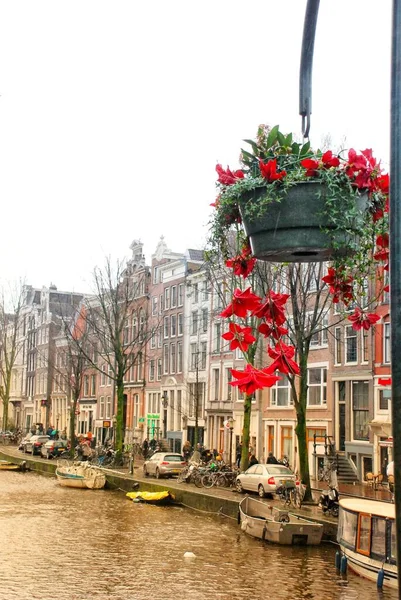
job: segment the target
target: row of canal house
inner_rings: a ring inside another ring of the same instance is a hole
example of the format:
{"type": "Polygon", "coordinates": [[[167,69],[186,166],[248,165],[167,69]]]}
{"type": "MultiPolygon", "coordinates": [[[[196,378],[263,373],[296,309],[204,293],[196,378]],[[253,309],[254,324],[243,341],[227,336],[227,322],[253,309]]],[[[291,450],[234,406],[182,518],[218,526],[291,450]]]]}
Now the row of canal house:
{"type": "MultiPolygon", "coordinates": [[[[227,460],[235,455],[235,447],[240,440],[243,423],[242,407],[243,395],[230,385],[231,368],[243,369],[244,363],[241,353],[230,351],[221,335],[227,325],[218,317],[223,307],[221,290],[210,284],[202,251],[171,252],[161,237],[150,267],[146,265],[141,242],[134,241],[131,246],[132,256],[127,266],[129,276],[144,280],[141,301],[147,312],[147,325],[153,331],[144,351],[125,380],[125,440],[127,444],[153,438],[164,439],[173,450],[179,451],[186,440],[194,441],[197,427],[200,443],[223,452],[227,460]]],[[[381,320],[373,329],[356,331],[344,320],[333,328],[322,328],[313,338],[309,357],[307,425],[308,447],[312,473],[316,471],[329,440],[337,452],[349,461],[361,480],[368,471],[383,472],[391,454],[391,388],[381,382],[390,375],[390,330],[388,297],[385,293],[379,308],[381,320]]],[[[30,289],[30,295],[24,307],[26,328],[21,332],[21,351],[16,364],[12,390],[12,418],[25,429],[37,422],[50,423],[59,429],[68,428],[70,399],[60,372],[64,344],[56,302],[51,303],[52,294],[61,295],[66,305],[76,307],[83,295],[58,292],[54,289],[34,290],[30,289]]],[[[292,465],[297,465],[296,419],[288,382],[284,377],[271,389],[256,393],[252,409],[250,446],[260,460],[265,460],[269,451],[280,457],[287,454],[292,465]]],[[[78,432],[92,431],[99,441],[112,437],[115,414],[114,386],[105,365],[99,365],[101,371],[91,368],[85,373],[77,412],[78,432]]],[[[124,334],[128,338],[140,323],[128,322],[124,334]]],[[[335,314],[326,317],[329,326],[335,314]]]]}

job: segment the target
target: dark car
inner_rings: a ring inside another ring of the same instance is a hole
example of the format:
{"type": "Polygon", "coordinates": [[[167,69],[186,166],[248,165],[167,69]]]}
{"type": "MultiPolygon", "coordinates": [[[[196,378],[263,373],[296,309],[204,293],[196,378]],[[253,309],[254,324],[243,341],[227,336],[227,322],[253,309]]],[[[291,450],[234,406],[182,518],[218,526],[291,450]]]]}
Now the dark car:
{"type": "Polygon", "coordinates": [[[34,435],[25,443],[24,450],[25,453],[32,453],[32,455],[36,455],[40,454],[41,445],[45,443],[51,438],[47,435],[34,435]]]}
{"type": "Polygon", "coordinates": [[[43,458],[51,459],[59,456],[67,450],[67,440],[50,440],[41,445],[40,453],[43,458]]]}

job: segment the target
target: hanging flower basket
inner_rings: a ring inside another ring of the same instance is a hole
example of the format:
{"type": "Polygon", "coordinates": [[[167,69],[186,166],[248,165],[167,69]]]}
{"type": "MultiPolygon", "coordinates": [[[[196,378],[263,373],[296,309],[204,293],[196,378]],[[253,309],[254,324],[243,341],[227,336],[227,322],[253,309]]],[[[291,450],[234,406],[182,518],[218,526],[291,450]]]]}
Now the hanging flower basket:
{"type": "Polygon", "coordinates": [[[357,241],[358,227],[368,206],[368,195],[364,193],[355,195],[355,212],[347,222],[342,224],[346,229],[332,220],[326,202],[329,192],[326,184],[319,182],[301,181],[286,190],[280,201],[275,201],[266,205],[263,212],[255,216],[248,216],[246,208],[249,204],[259,203],[261,198],[266,195],[266,187],[260,187],[245,194],[239,204],[242,222],[246,234],[249,238],[252,254],[255,258],[275,262],[312,262],[327,261],[340,256],[351,255],[357,241]]]}

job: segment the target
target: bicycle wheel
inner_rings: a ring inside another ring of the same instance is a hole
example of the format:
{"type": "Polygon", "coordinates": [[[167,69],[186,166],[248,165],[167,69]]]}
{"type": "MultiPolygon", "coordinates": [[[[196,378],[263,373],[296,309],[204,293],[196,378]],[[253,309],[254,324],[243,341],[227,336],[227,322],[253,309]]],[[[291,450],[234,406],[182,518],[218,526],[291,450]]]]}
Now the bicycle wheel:
{"type": "Polygon", "coordinates": [[[193,483],[194,483],[196,487],[201,488],[202,486],[202,475],[198,472],[196,472],[193,477],[193,483]]]}
{"type": "Polygon", "coordinates": [[[208,473],[203,475],[201,480],[202,484],[202,486],[206,488],[210,488],[213,487],[214,483],[213,474],[210,474],[208,473]]]}
{"type": "Polygon", "coordinates": [[[227,487],[227,481],[226,477],[224,473],[217,473],[215,477],[215,483],[216,487],[227,487]]]}

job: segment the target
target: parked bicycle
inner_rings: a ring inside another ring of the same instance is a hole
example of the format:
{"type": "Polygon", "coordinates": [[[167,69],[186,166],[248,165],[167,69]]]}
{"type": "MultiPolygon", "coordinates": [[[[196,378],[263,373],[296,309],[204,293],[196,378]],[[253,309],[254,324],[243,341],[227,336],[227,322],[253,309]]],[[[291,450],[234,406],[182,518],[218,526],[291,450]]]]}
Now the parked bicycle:
{"type": "Polygon", "coordinates": [[[292,504],[295,508],[300,508],[302,504],[302,497],[300,489],[300,484],[298,485],[293,481],[284,481],[284,483],[276,489],[276,493],[279,498],[284,504],[288,506],[292,504]]]}

